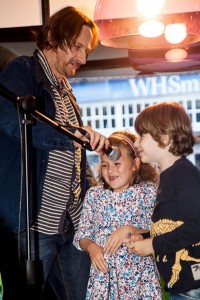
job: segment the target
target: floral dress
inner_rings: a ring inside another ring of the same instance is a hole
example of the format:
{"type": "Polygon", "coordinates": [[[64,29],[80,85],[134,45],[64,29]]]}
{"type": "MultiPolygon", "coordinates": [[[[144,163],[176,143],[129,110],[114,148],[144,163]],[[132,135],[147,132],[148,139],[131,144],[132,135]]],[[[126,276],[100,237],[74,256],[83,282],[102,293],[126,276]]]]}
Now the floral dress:
{"type": "MultiPolygon", "coordinates": [[[[81,249],[79,245],[79,240],[86,238],[90,239],[100,246],[104,247],[111,233],[122,226],[131,225],[145,229],[149,229],[151,216],[154,206],[156,195],[156,190],[157,186],[151,183],[140,183],[133,186],[123,192],[113,192],[100,186],[93,187],[87,192],[84,203],[78,231],[75,236],[74,240],[74,244],[77,248],[81,249]]],[[[100,272],[99,274],[92,265],[87,289],[86,299],[91,300],[142,300],[149,299],[161,300],[162,296],[159,279],[156,267],[152,256],[140,257],[132,253],[130,253],[126,245],[122,245],[114,254],[103,254],[108,266],[109,271],[106,273],[100,272]]]]}

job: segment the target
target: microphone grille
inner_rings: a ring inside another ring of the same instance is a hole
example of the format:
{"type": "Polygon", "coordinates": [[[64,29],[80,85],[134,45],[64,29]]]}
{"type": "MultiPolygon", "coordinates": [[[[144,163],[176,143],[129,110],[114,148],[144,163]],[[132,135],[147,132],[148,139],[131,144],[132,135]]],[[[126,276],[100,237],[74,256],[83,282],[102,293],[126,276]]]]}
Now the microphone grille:
{"type": "Polygon", "coordinates": [[[119,148],[117,147],[112,146],[112,149],[111,154],[110,152],[107,156],[109,160],[114,160],[114,161],[119,159],[121,157],[121,153],[119,148]]]}

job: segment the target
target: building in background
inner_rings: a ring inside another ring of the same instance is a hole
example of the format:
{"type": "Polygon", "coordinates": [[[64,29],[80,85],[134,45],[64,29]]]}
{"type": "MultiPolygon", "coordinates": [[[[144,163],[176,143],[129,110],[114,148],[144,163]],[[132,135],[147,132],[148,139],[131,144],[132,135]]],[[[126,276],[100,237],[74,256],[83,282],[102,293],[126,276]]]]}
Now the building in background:
{"type": "MultiPolygon", "coordinates": [[[[135,132],[134,127],[134,121],[138,113],[144,108],[152,104],[163,101],[175,101],[180,102],[184,106],[191,118],[193,130],[196,136],[200,137],[200,74],[195,73],[179,74],[175,74],[155,76],[142,76],[125,79],[126,78],[116,79],[111,78],[105,79],[91,79],[86,81],[76,82],[71,82],[76,97],[81,109],[81,113],[84,124],[91,126],[106,136],[117,130],[129,130],[135,132]]],[[[194,153],[188,157],[200,170],[200,138],[194,147],[194,153]]],[[[99,160],[99,156],[94,152],[88,152],[88,158],[90,163],[94,169],[99,160]]]]}

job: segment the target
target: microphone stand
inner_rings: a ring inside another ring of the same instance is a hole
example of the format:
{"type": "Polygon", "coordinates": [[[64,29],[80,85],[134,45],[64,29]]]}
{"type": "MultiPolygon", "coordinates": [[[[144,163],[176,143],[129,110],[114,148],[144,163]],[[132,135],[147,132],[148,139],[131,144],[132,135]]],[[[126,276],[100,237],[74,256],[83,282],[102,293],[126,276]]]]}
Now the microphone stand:
{"type": "MultiPolygon", "coordinates": [[[[28,299],[34,299],[39,299],[38,296],[35,298],[32,288],[39,285],[42,291],[43,277],[43,269],[42,260],[33,260],[31,256],[31,250],[30,227],[30,200],[29,196],[30,194],[29,189],[30,185],[29,178],[29,164],[30,166],[29,158],[28,141],[29,137],[28,130],[28,126],[32,124],[32,116],[38,117],[42,120],[46,122],[56,129],[62,133],[66,135],[81,145],[82,147],[91,151],[92,150],[90,145],[87,141],[83,141],[77,137],[63,126],[54,121],[35,109],[36,107],[36,100],[34,96],[24,96],[26,97],[17,96],[11,92],[7,90],[4,86],[0,85],[0,94],[20,108],[20,109],[23,114],[22,124],[23,130],[22,134],[23,138],[22,140],[23,150],[23,163],[25,176],[24,181],[25,192],[26,212],[26,256],[26,279],[30,294],[29,295],[28,299]]],[[[71,128],[77,128],[84,136],[86,131],[78,127],[75,126],[71,128]]],[[[36,292],[38,293],[38,289],[36,292]]]]}
{"type": "MultiPolygon", "coordinates": [[[[40,117],[38,118],[45,122],[46,122],[50,125],[56,129],[60,132],[67,135],[69,137],[81,145],[82,145],[83,148],[88,150],[91,151],[92,151],[92,149],[90,145],[87,141],[84,141],[80,139],[77,137],[65,127],[56,122],[40,112],[36,110],[34,110],[31,114],[36,117],[40,117]]],[[[68,126],[71,128],[76,129],[85,136],[87,136],[87,131],[86,131],[80,127],[76,126],[68,126]]]]}
{"type": "MultiPolygon", "coordinates": [[[[43,264],[42,260],[36,259],[33,260],[31,254],[31,249],[30,226],[30,200],[29,195],[30,197],[29,186],[30,186],[29,179],[29,167],[30,167],[28,142],[30,137],[29,133],[30,129],[30,125],[32,124],[32,119],[28,113],[22,109],[23,113],[23,117],[22,121],[23,127],[23,139],[22,143],[23,147],[23,160],[24,172],[25,176],[24,177],[24,181],[26,209],[26,260],[25,264],[26,272],[26,280],[28,288],[28,298],[33,300],[36,298],[42,299],[42,286],[44,281],[43,276],[43,264]]],[[[33,97],[32,99],[31,96],[29,101],[33,102],[33,97]]]]}

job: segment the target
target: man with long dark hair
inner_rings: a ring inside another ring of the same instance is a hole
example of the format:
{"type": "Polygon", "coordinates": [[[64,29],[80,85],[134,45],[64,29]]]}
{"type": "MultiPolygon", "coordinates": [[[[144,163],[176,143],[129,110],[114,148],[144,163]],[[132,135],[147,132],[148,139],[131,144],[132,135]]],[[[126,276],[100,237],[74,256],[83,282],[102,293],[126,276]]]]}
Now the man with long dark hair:
{"type": "MultiPolygon", "coordinates": [[[[51,127],[34,119],[31,127],[30,220],[31,255],[33,259],[42,261],[44,279],[43,286],[48,281],[55,294],[57,299],[84,300],[90,266],[90,260],[88,255],[76,249],[72,243],[82,208],[82,201],[86,190],[90,185],[92,175],[87,172],[86,154],[79,144],[66,135],[51,127]]],[[[16,95],[24,96],[31,95],[36,98],[37,109],[63,126],[72,127],[83,127],[90,136],[89,142],[92,149],[98,152],[109,144],[106,138],[88,126],[83,126],[78,106],[67,78],[74,75],[79,67],[86,62],[88,55],[96,48],[98,41],[98,32],[95,23],[75,8],[71,7],[66,7],[52,15],[37,36],[37,48],[32,57],[22,56],[10,61],[1,73],[0,84],[16,95]]],[[[4,293],[3,299],[28,299],[24,263],[26,259],[26,216],[24,182],[21,149],[21,129],[20,122],[23,117],[22,113],[16,109],[16,105],[1,95],[0,100],[0,138],[1,144],[0,167],[0,210],[1,252],[1,270],[4,293]]],[[[82,140],[86,139],[78,130],[72,129],[73,133],[82,140]]]]}

